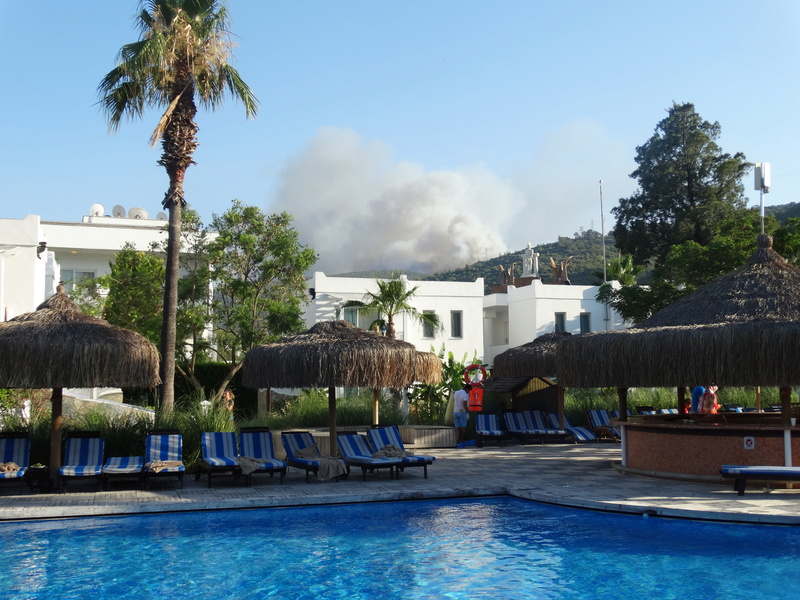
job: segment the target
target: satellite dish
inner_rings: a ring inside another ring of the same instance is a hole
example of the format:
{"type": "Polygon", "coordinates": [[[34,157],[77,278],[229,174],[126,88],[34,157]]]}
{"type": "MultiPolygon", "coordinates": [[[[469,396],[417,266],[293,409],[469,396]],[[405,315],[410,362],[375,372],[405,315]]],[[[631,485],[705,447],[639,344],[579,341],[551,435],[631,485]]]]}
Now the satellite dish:
{"type": "Polygon", "coordinates": [[[96,203],[90,207],[90,215],[93,216],[103,216],[104,214],[104,207],[102,204],[96,203]]]}
{"type": "Polygon", "coordinates": [[[125,218],[126,214],[126,211],[124,207],[120,205],[115,205],[112,210],[112,213],[113,217],[118,218],[125,218]]]}
{"type": "Polygon", "coordinates": [[[148,219],[148,214],[143,208],[137,207],[132,207],[128,212],[128,217],[132,219],[148,219]]]}
{"type": "Polygon", "coordinates": [[[157,216],[157,220],[166,221],[168,220],[168,216],[165,212],[161,211],[163,212],[159,212],[157,216]]]}

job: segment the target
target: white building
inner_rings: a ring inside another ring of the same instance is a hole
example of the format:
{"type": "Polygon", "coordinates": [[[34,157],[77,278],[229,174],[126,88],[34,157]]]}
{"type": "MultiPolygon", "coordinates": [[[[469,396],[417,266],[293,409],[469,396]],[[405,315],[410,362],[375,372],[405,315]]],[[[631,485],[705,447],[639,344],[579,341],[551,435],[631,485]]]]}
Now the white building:
{"type": "MultiPolygon", "coordinates": [[[[476,353],[478,358],[483,357],[483,330],[482,326],[484,280],[480,278],[473,282],[408,281],[408,287],[418,286],[418,290],[408,303],[421,313],[433,313],[438,316],[443,329],[439,331],[426,328],[407,314],[398,316],[395,323],[396,338],[413,344],[421,351],[440,350],[443,344],[447,352],[451,351],[459,361],[466,352],[470,361],[476,353]]],[[[379,315],[361,315],[357,308],[348,308],[343,305],[349,301],[363,301],[366,291],[377,292],[377,285],[374,279],[349,277],[332,277],[316,271],[308,281],[312,299],[305,308],[304,321],[309,328],[318,322],[336,319],[347,320],[366,330],[379,315]]]]}
{"type": "MultiPolygon", "coordinates": [[[[397,338],[410,342],[423,351],[440,350],[443,346],[459,360],[466,354],[469,361],[475,356],[490,366],[496,355],[505,350],[531,341],[540,335],[554,331],[577,333],[623,328],[624,324],[617,313],[594,300],[598,287],[543,283],[538,277],[538,267],[535,263],[526,267],[528,276],[515,279],[515,285],[499,286],[485,296],[483,277],[471,282],[429,281],[408,281],[409,286],[419,286],[410,302],[418,311],[436,313],[442,325],[441,331],[427,329],[408,315],[400,315],[395,324],[397,338]]],[[[21,219],[0,219],[0,319],[5,320],[33,310],[54,293],[59,282],[64,281],[68,289],[72,282],[108,273],[115,254],[128,242],[140,250],[147,250],[153,242],[162,242],[166,236],[166,215],[162,213],[152,220],[143,209],[134,208],[128,211],[117,205],[108,217],[101,205],[93,205],[89,215],[74,223],[43,221],[34,214],[21,219]]],[[[304,321],[308,327],[319,321],[345,319],[365,329],[380,315],[361,315],[357,309],[343,306],[349,301],[363,301],[366,291],[378,291],[374,278],[330,277],[316,271],[307,283],[312,295],[304,308],[304,321]]]]}
{"type": "Polygon", "coordinates": [[[143,209],[135,208],[126,211],[121,207],[115,207],[112,215],[106,216],[102,205],[93,205],[90,215],[75,223],[44,221],[37,215],[29,215],[22,219],[0,219],[0,319],[5,320],[36,309],[39,304],[53,295],[59,282],[63,281],[69,291],[73,282],[105,274],[111,270],[109,264],[127,242],[140,250],[147,250],[152,242],[162,242],[166,236],[166,215],[160,212],[157,219],[151,219],[143,209]]]}
{"type": "Polygon", "coordinates": [[[532,341],[540,335],[557,331],[564,331],[575,334],[624,328],[625,324],[618,313],[604,304],[598,303],[595,299],[599,286],[564,285],[543,283],[541,279],[535,278],[529,284],[519,287],[507,286],[505,293],[493,293],[484,297],[484,359],[487,364],[492,364],[494,357],[506,350],[532,341]]]}
{"type": "MultiPolygon", "coordinates": [[[[484,295],[484,279],[480,278],[473,282],[427,281],[408,281],[409,286],[419,286],[418,292],[408,302],[419,312],[432,312],[438,315],[444,328],[441,332],[426,330],[406,314],[396,322],[397,338],[414,344],[419,350],[428,351],[433,347],[437,352],[443,344],[459,361],[466,352],[470,361],[475,353],[480,361],[491,365],[496,355],[510,348],[527,343],[539,336],[554,331],[578,333],[624,328],[622,318],[607,306],[596,301],[597,286],[560,285],[543,283],[539,278],[518,279],[519,288],[512,285],[500,287],[504,291],[484,295]]],[[[341,318],[366,329],[379,315],[360,315],[357,308],[345,308],[345,303],[352,300],[362,301],[367,290],[377,292],[377,286],[373,278],[331,277],[317,271],[308,282],[313,300],[305,307],[304,320],[309,327],[317,322],[341,318]]]]}

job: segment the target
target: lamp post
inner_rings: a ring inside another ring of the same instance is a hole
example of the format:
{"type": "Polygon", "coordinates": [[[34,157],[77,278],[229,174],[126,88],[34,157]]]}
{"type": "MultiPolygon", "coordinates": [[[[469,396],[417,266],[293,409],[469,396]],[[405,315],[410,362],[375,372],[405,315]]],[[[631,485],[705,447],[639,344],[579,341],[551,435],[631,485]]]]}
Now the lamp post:
{"type": "Polygon", "coordinates": [[[755,178],[755,189],[760,192],[760,206],[761,234],[765,233],[764,228],[764,219],[765,215],[764,202],[764,194],[770,191],[770,163],[756,163],[754,172],[755,178]]]}

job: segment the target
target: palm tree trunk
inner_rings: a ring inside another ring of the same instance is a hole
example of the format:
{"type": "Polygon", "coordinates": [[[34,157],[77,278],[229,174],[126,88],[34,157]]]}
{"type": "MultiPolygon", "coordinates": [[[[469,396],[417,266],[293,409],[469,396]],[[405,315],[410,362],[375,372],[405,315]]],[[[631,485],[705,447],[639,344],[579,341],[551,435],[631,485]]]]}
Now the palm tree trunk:
{"type": "Polygon", "coordinates": [[[163,316],[161,337],[160,392],[160,403],[161,411],[165,414],[171,413],[174,407],[175,356],[178,288],[182,201],[171,201],[168,207],[169,213],[169,224],[166,263],[163,316]]]}

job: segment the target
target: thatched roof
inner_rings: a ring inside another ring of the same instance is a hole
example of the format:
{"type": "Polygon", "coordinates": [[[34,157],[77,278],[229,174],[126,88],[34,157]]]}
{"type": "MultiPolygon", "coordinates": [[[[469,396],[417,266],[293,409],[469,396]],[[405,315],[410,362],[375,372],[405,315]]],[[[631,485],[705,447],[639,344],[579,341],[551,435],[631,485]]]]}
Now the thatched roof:
{"type": "Polygon", "coordinates": [[[243,384],[251,388],[352,386],[376,388],[403,388],[415,381],[434,383],[441,380],[441,362],[432,354],[433,359],[425,357],[410,343],[384,337],[375,333],[362,330],[345,321],[319,322],[304,333],[283,338],[278,342],[253,348],[246,355],[243,366],[243,384]]]}
{"type": "Polygon", "coordinates": [[[562,341],[557,348],[557,373],[560,383],[566,386],[588,387],[611,386],[617,387],[693,385],[714,383],[723,386],[787,386],[800,384],[800,270],[790,265],[771,248],[771,237],[760,235],[758,249],[744,266],[711,282],[631,329],[588,334],[562,341]]]}
{"type": "Polygon", "coordinates": [[[556,372],[556,345],[565,338],[572,335],[568,332],[555,332],[542,335],[530,342],[517,347],[511,348],[496,356],[493,362],[492,377],[509,377],[514,378],[540,376],[553,376],[556,372]]]}
{"type": "Polygon", "coordinates": [[[38,307],[36,311],[17,316],[9,321],[0,323],[0,387],[13,388],[49,388],[110,386],[123,387],[152,388],[160,382],[158,375],[159,353],[153,344],[137,333],[111,325],[105,321],[85,314],[62,292],[58,292],[38,307]]]}
{"type": "Polygon", "coordinates": [[[791,265],[772,248],[772,237],[761,233],[758,237],[758,249],[749,259],[745,265],[699,288],[694,292],[668,306],[637,325],[638,328],[697,325],[714,325],[727,323],[780,322],[800,321],[800,269],[791,265]]]}

